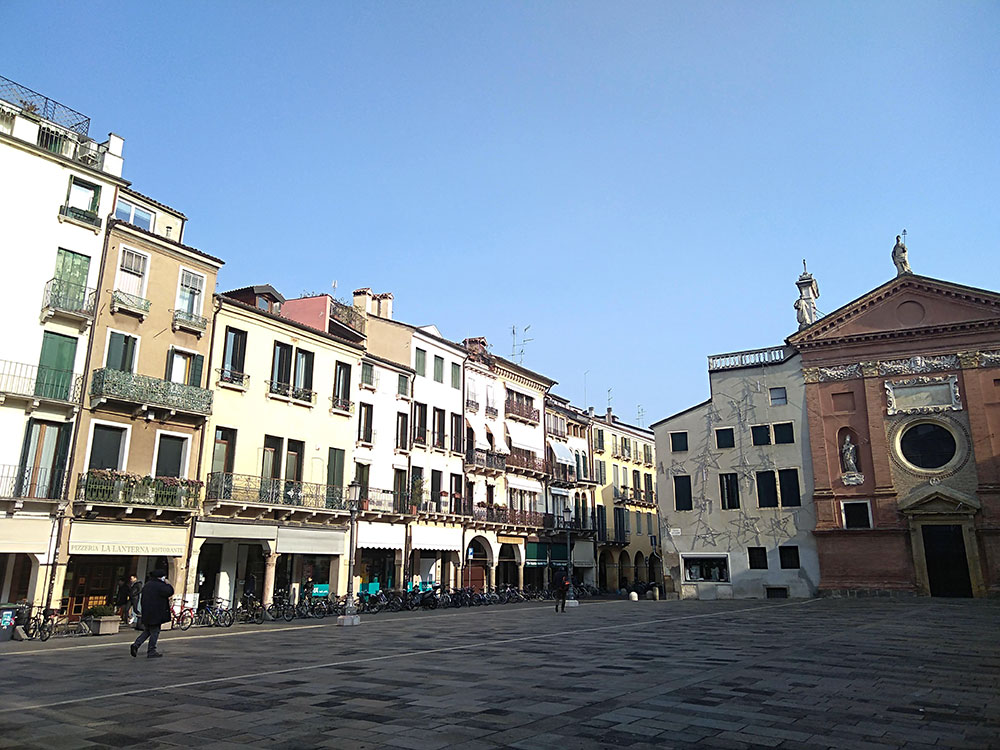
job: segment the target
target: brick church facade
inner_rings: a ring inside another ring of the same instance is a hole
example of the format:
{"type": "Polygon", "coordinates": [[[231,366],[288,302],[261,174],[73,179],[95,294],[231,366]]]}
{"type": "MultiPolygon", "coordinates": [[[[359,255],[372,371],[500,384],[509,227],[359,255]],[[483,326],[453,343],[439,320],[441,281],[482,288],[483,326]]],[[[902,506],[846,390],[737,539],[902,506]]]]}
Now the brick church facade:
{"type": "Polygon", "coordinates": [[[815,483],[816,537],[821,571],[820,593],[909,593],[947,596],[1000,595],[1000,294],[903,272],[895,278],[792,335],[787,342],[801,353],[815,483]]]}

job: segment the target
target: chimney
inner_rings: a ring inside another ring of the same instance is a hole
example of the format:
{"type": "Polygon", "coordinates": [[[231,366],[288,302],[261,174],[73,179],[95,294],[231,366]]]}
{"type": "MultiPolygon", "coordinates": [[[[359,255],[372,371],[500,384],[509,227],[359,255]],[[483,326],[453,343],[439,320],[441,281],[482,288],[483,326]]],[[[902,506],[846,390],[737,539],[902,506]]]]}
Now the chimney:
{"type": "Polygon", "coordinates": [[[360,308],[366,314],[375,314],[374,304],[373,300],[374,296],[370,288],[361,288],[353,291],[353,300],[355,308],[360,308]]]}
{"type": "Polygon", "coordinates": [[[606,416],[605,420],[608,425],[613,424],[613,415],[612,408],[608,407],[606,412],[606,416]]]}
{"type": "Polygon", "coordinates": [[[471,337],[463,340],[463,346],[473,355],[485,355],[487,352],[487,339],[484,337],[471,337]]]}
{"type": "Polygon", "coordinates": [[[588,409],[588,416],[592,419],[594,418],[595,414],[595,409],[593,406],[589,406],[588,409]]]}
{"type": "Polygon", "coordinates": [[[377,310],[375,314],[379,317],[390,320],[392,320],[393,294],[390,292],[379,294],[374,296],[377,301],[377,310]]]}

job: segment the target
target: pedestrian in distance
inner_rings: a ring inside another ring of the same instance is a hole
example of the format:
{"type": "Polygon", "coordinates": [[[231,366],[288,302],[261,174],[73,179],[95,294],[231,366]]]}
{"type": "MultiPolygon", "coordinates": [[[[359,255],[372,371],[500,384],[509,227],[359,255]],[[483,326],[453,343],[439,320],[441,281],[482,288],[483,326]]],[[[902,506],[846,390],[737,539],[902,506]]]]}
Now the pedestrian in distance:
{"type": "Polygon", "coordinates": [[[171,620],[170,599],[174,593],[173,587],[167,582],[165,573],[161,570],[154,570],[141,591],[141,620],[144,630],[130,647],[131,656],[136,657],[140,646],[148,639],[147,658],[163,657],[156,647],[162,624],[171,620]]]}
{"type": "Polygon", "coordinates": [[[569,576],[565,573],[563,573],[558,580],[556,584],[556,612],[560,612],[560,604],[561,606],[561,611],[565,613],[566,600],[569,588],[571,584],[569,576]]]}
{"type": "Polygon", "coordinates": [[[119,578],[114,601],[114,607],[118,610],[120,619],[123,624],[128,624],[130,615],[130,589],[128,580],[123,576],[119,578]]]}
{"type": "Polygon", "coordinates": [[[136,628],[140,630],[138,620],[138,613],[140,605],[140,597],[143,586],[139,581],[134,573],[129,576],[128,588],[129,586],[128,601],[129,610],[128,615],[128,622],[134,624],[136,628]]]}

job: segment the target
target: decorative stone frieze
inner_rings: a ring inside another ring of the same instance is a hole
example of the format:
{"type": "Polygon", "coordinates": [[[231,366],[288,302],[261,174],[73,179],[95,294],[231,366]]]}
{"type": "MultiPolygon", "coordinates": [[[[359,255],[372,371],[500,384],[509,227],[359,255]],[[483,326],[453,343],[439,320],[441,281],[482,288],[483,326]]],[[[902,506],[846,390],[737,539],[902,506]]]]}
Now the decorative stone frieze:
{"type": "Polygon", "coordinates": [[[963,409],[956,375],[933,377],[918,377],[894,381],[885,381],[885,387],[887,398],[887,414],[891,416],[898,414],[929,414],[950,411],[959,411],[963,409]]]}
{"type": "Polygon", "coordinates": [[[878,362],[878,375],[883,376],[905,375],[926,373],[960,368],[960,361],[958,355],[921,356],[917,355],[907,359],[902,359],[882,361],[878,362]]]}

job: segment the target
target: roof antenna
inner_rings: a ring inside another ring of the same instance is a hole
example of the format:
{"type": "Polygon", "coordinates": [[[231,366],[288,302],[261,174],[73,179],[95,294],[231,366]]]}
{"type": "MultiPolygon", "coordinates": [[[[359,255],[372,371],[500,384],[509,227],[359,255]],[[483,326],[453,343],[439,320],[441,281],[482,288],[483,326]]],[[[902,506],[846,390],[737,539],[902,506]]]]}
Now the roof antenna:
{"type": "Polygon", "coordinates": [[[524,336],[531,327],[530,323],[520,331],[521,337],[520,343],[518,343],[518,329],[516,325],[512,325],[512,347],[511,360],[520,365],[523,364],[523,360],[525,352],[525,345],[535,339],[531,338],[524,338],[524,336]]]}
{"type": "Polygon", "coordinates": [[[644,427],[644,419],[645,411],[641,404],[637,405],[637,422],[639,427],[644,427]]]}

